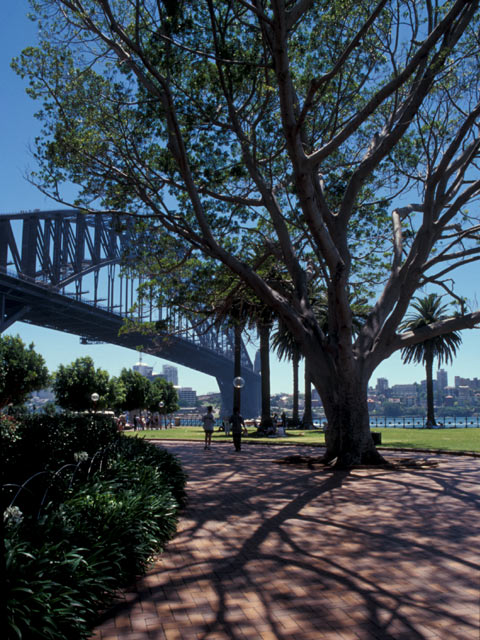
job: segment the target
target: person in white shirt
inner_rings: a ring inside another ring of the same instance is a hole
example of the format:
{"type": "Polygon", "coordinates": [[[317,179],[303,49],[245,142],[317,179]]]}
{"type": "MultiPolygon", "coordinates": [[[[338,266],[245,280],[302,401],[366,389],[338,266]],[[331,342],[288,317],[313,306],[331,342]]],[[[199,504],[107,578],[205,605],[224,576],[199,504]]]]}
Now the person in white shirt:
{"type": "Polygon", "coordinates": [[[206,450],[211,448],[211,441],[212,435],[214,428],[215,423],[215,419],[213,414],[213,410],[212,406],[207,406],[207,413],[202,416],[203,427],[205,434],[205,444],[204,449],[206,450]]]}

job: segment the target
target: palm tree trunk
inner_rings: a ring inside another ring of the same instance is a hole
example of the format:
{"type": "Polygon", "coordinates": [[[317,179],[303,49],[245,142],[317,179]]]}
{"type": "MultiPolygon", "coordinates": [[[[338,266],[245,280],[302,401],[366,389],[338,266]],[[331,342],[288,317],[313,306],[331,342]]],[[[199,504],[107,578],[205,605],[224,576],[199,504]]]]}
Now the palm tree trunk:
{"type": "Polygon", "coordinates": [[[303,419],[302,423],[303,427],[308,429],[313,427],[312,406],[311,382],[311,378],[309,366],[307,361],[305,358],[305,393],[304,412],[303,419]]]}
{"type": "Polygon", "coordinates": [[[429,428],[436,426],[434,411],[434,403],[433,380],[433,353],[429,351],[425,357],[426,379],[427,407],[427,421],[426,426],[429,428]]]}
{"type": "MultiPolygon", "coordinates": [[[[234,328],[234,378],[241,376],[241,337],[243,328],[240,323],[235,323],[234,328]]],[[[234,408],[238,408],[240,412],[241,404],[241,389],[234,386],[233,401],[234,408]]]]}
{"type": "Polygon", "coordinates": [[[261,418],[261,424],[265,425],[270,423],[271,412],[270,397],[270,364],[269,360],[270,336],[271,324],[258,323],[258,329],[260,340],[260,352],[261,374],[261,395],[262,393],[261,404],[262,409],[261,418]]]}
{"type": "Polygon", "coordinates": [[[293,376],[293,412],[292,419],[294,424],[297,425],[299,424],[299,364],[300,358],[299,353],[294,353],[292,358],[293,376]]]}

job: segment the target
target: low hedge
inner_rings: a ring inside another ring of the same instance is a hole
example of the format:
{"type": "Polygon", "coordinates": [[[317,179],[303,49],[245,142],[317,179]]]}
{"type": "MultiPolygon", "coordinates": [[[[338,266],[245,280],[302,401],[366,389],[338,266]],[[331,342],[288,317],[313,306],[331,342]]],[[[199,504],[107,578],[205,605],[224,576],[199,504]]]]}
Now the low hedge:
{"type": "Polygon", "coordinates": [[[57,471],[62,465],[75,462],[75,453],[85,452],[92,457],[98,450],[114,443],[119,439],[118,429],[112,417],[99,414],[82,414],[66,412],[52,414],[31,414],[13,420],[15,427],[8,432],[4,428],[3,448],[0,454],[0,461],[3,465],[3,475],[10,482],[22,482],[35,473],[45,470],[57,471]],[[4,442],[7,438],[9,434],[9,442],[4,442]]]}
{"type": "MultiPolygon", "coordinates": [[[[153,555],[161,552],[175,532],[179,508],[185,501],[185,475],[177,459],[170,454],[145,441],[120,437],[114,446],[109,446],[101,456],[102,464],[92,471],[92,456],[77,464],[68,484],[63,481],[49,492],[47,502],[23,514],[15,505],[6,512],[6,530],[7,638],[21,640],[72,640],[88,638],[98,618],[98,613],[112,602],[116,591],[145,570],[153,555]]],[[[73,442],[74,438],[62,439],[61,451],[74,450],[65,442],[73,442]]],[[[48,460],[56,459],[54,453],[48,460]]]]}

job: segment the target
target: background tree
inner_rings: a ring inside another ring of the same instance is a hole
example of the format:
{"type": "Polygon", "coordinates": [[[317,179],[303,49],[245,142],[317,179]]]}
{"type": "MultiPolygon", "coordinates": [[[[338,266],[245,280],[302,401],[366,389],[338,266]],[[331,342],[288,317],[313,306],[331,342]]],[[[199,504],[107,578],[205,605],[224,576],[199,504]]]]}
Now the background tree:
{"type": "Polygon", "coordinates": [[[162,402],[163,406],[160,413],[169,414],[173,413],[179,409],[178,398],[178,394],[173,384],[160,377],[156,376],[151,383],[148,391],[147,402],[146,406],[149,411],[154,412],[159,412],[159,403],[162,402]]]}
{"type": "Polygon", "coordinates": [[[272,346],[277,353],[280,360],[285,359],[291,360],[293,373],[293,400],[292,421],[295,425],[299,424],[299,365],[301,358],[301,351],[299,346],[288,329],[283,323],[279,322],[276,329],[273,334],[272,339],[272,346]]]}
{"type": "MultiPolygon", "coordinates": [[[[401,351],[403,362],[408,363],[412,362],[424,364],[426,373],[427,418],[426,427],[436,426],[434,408],[433,371],[433,362],[437,358],[439,368],[444,362],[447,364],[452,361],[462,341],[460,334],[455,331],[425,339],[424,341],[405,348],[401,351]]],[[[433,293],[423,298],[418,298],[411,304],[414,311],[408,316],[403,324],[403,328],[410,331],[428,327],[443,320],[447,317],[447,305],[443,304],[440,296],[433,293]]]]}
{"type": "Polygon", "coordinates": [[[154,250],[172,258],[172,266],[199,255],[225,266],[288,326],[309,363],[311,378],[320,395],[328,421],[326,461],[336,458],[341,465],[382,461],[371,439],[367,398],[368,381],[376,367],[394,352],[436,336],[471,327],[480,322],[480,311],[469,311],[451,284],[453,271],[480,258],[478,211],[467,207],[480,193],[478,118],[480,114],[479,77],[479,0],[401,0],[312,2],[303,0],[230,1],[186,0],[172,13],[164,3],[99,0],[44,0],[33,3],[40,18],[40,47],[25,50],[15,67],[30,78],[29,94],[42,102],[43,131],[35,151],[39,167],[31,179],[62,202],[62,183],[68,180],[80,185],[76,204],[86,211],[99,210],[137,218],[153,242],[154,250]],[[399,329],[413,296],[428,282],[460,302],[460,313],[425,327],[404,331],[399,329]],[[328,293],[328,333],[324,332],[313,308],[308,284],[313,280],[328,293]],[[350,293],[367,292],[371,309],[359,333],[355,335],[350,293]],[[265,278],[264,261],[270,257],[288,273],[292,286],[284,290],[265,278]]]}
{"type": "Polygon", "coordinates": [[[93,359],[88,356],[84,356],[67,365],[60,365],[54,375],[53,388],[57,405],[65,409],[76,411],[92,410],[93,404],[91,396],[94,392],[100,396],[96,404],[96,408],[106,408],[112,406],[115,402],[115,393],[116,387],[111,381],[108,372],[100,368],[96,368],[93,359]]]}
{"type": "Polygon", "coordinates": [[[138,372],[129,369],[123,368],[119,377],[119,381],[122,385],[124,389],[124,395],[121,404],[121,408],[126,411],[141,410],[145,409],[148,405],[151,391],[151,384],[150,380],[138,372]]]}
{"type": "Polygon", "coordinates": [[[29,393],[46,387],[51,380],[43,357],[35,351],[33,342],[27,347],[19,336],[0,336],[0,409],[9,404],[18,405],[23,403],[29,393]]]}

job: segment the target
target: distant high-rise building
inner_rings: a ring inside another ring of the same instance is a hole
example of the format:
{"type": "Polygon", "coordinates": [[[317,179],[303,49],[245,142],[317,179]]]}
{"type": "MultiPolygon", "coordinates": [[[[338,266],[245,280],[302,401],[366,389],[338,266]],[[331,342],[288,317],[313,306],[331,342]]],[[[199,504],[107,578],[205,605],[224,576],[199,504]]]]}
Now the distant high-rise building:
{"type": "Polygon", "coordinates": [[[378,378],[377,381],[376,387],[376,391],[379,393],[384,393],[388,390],[389,386],[388,379],[384,378],[378,378]]]}
{"type": "Polygon", "coordinates": [[[183,407],[187,406],[188,407],[195,407],[197,400],[196,391],[189,387],[178,387],[177,390],[179,401],[179,405],[183,407]]]}
{"type": "Polygon", "coordinates": [[[140,354],[140,357],[139,362],[134,365],[133,365],[132,369],[135,371],[148,378],[152,378],[153,367],[145,364],[142,361],[142,357],[140,354]]]}
{"type": "Polygon", "coordinates": [[[448,375],[446,371],[440,368],[437,372],[437,388],[440,390],[446,389],[444,388],[448,386],[448,375]]]}
{"type": "Polygon", "coordinates": [[[177,367],[170,365],[163,365],[162,370],[162,374],[166,381],[171,383],[175,386],[178,386],[178,371],[177,367]]]}
{"type": "Polygon", "coordinates": [[[458,376],[454,376],[454,381],[455,387],[463,386],[467,386],[471,388],[472,389],[479,390],[480,388],[480,380],[477,378],[469,379],[471,378],[466,378],[458,376]]]}
{"type": "Polygon", "coordinates": [[[259,374],[260,374],[261,370],[261,365],[260,350],[257,350],[255,355],[254,364],[254,373],[259,374]]]}

